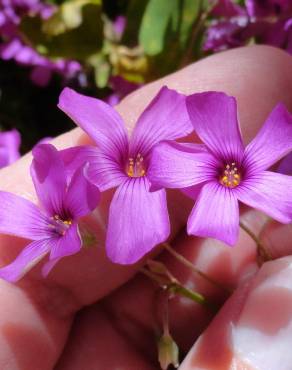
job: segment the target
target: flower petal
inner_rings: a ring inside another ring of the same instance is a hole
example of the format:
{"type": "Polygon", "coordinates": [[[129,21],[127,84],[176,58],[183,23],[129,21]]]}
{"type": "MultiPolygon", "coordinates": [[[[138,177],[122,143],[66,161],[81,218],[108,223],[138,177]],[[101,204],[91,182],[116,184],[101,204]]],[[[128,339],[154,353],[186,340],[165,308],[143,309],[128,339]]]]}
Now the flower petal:
{"type": "Polygon", "coordinates": [[[60,153],[65,165],[68,178],[72,178],[75,171],[81,166],[88,162],[89,164],[86,173],[91,182],[98,186],[101,191],[118,186],[127,177],[123,171],[121,165],[107,155],[98,148],[91,146],[78,146],[62,150],[60,153]]]}
{"type": "Polygon", "coordinates": [[[52,245],[50,256],[50,260],[54,260],[60,258],[74,254],[80,251],[82,244],[81,238],[78,231],[78,226],[75,222],[75,224],[72,224],[65,234],[65,235],[55,240],[58,241],[52,245]]]}
{"type": "Polygon", "coordinates": [[[184,137],[193,131],[186,109],[185,102],[185,96],[167,88],[165,85],[146,108],[139,118],[133,133],[130,144],[130,152],[133,157],[139,153],[146,156],[153,146],[157,143],[163,140],[173,140],[182,137],[184,137]]]}
{"type": "Polygon", "coordinates": [[[0,191],[0,233],[14,235],[34,240],[43,239],[49,237],[48,226],[49,219],[40,212],[39,208],[31,202],[14,194],[8,192],[0,191]]]}
{"type": "Polygon", "coordinates": [[[292,152],[290,152],[280,163],[277,169],[277,172],[283,174],[289,175],[292,176],[292,152]]]}
{"type": "Polygon", "coordinates": [[[184,144],[173,142],[167,142],[165,141],[155,146],[152,152],[149,168],[147,172],[147,176],[151,183],[151,190],[165,187],[168,188],[183,188],[198,184],[216,178],[217,172],[216,170],[217,162],[214,156],[205,150],[202,150],[202,145],[190,144],[184,144]]]}
{"type": "Polygon", "coordinates": [[[186,99],[186,105],[192,123],[196,132],[200,138],[214,154],[222,160],[226,162],[232,161],[233,162],[241,163],[244,150],[240,129],[237,118],[237,107],[235,98],[229,96],[223,93],[215,92],[207,92],[190,95],[186,99]]]}
{"type": "Polygon", "coordinates": [[[91,182],[100,188],[101,191],[105,191],[105,190],[119,186],[128,176],[122,171],[122,167],[117,165],[118,164],[106,155],[100,152],[99,155],[91,159],[86,173],[91,182]]]}
{"type": "Polygon", "coordinates": [[[244,161],[244,165],[248,172],[262,171],[268,168],[277,161],[289,153],[292,149],[292,115],[288,112],[283,104],[278,104],[271,113],[263,126],[257,135],[250,144],[246,147],[244,161]]]}
{"type": "Polygon", "coordinates": [[[239,229],[239,209],[238,202],[232,190],[225,187],[216,182],[210,182],[203,186],[203,187],[195,205],[189,217],[187,226],[188,234],[196,235],[202,237],[211,237],[222,241],[230,245],[234,245],[237,241],[239,229]]]}
{"type": "Polygon", "coordinates": [[[84,165],[88,162],[90,163],[95,157],[99,155],[100,151],[97,147],[87,145],[78,146],[72,147],[59,151],[60,156],[65,165],[66,173],[69,179],[71,179],[77,169],[84,165]]]}
{"type": "Polygon", "coordinates": [[[116,191],[110,206],[108,227],[106,243],[107,254],[112,261],[121,264],[130,264],[134,263],[140,259],[158,244],[166,240],[170,231],[168,212],[167,207],[165,190],[149,193],[149,182],[145,176],[140,178],[130,179],[124,182],[116,191]]]}
{"type": "Polygon", "coordinates": [[[79,94],[69,88],[65,88],[60,95],[58,107],[63,111],[78,125],[85,131],[108,156],[119,162],[124,159],[123,155],[127,154],[128,150],[128,139],[124,123],[120,115],[112,107],[100,100],[79,94]]]}
{"type": "Polygon", "coordinates": [[[0,269],[0,278],[1,278],[10,282],[14,282],[20,279],[32,268],[49,252],[50,248],[50,238],[45,240],[41,240],[35,241],[26,246],[14,261],[10,264],[0,269]]]}
{"type": "Polygon", "coordinates": [[[63,211],[63,202],[65,195],[66,184],[65,167],[56,148],[50,144],[41,144],[34,147],[32,151],[34,159],[33,159],[31,167],[31,174],[38,197],[48,214],[52,216],[56,215],[56,214],[61,216],[63,211]]]}
{"type": "Polygon", "coordinates": [[[84,176],[85,166],[81,166],[74,174],[68,188],[64,203],[65,208],[69,210],[71,217],[75,220],[92,212],[96,208],[98,203],[100,199],[100,193],[98,188],[94,185],[84,176]]]}
{"type": "Polygon", "coordinates": [[[292,221],[292,177],[268,171],[264,171],[246,180],[239,186],[235,189],[237,198],[242,202],[267,214],[276,220],[283,223],[288,223],[292,221]]]}
{"type": "Polygon", "coordinates": [[[43,266],[42,269],[42,275],[45,279],[48,276],[51,271],[55,266],[61,259],[62,258],[58,258],[56,259],[47,261],[43,266]]]}

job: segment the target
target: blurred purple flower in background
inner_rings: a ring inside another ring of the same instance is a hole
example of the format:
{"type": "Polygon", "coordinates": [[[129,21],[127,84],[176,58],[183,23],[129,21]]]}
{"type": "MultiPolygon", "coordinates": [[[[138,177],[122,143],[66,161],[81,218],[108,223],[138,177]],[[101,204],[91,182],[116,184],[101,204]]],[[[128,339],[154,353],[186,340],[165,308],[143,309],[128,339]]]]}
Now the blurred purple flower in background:
{"type": "Polygon", "coordinates": [[[291,0],[268,0],[264,1],[260,0],[246,0],[246,6],[247,12],[251,20],[251,22],[257,25],[254,29],[259,42],[279,47],[285,49],[290,53],[292,53],[292,4],[291,0]]]}
{"type": "Polygon", "coordinates": [[[20,156],[19,150],[21,141],[20,133],[16,130],[14,129],[10,131],[0,132],[0,168],[4,167],[16,161],[20,156]]]}
{"type": "Polygon", "coordinates": [[[207,51],[218,51],[239,46],[245,45],[254,38],[260,43],[276,46],[285,49],[292,54],[292,2],[289,0],[269,0],[265,1],[259,0],[245,0],[245,6],[241,7],[230,0],[220,0],[213,10],[211,14],[219,19],[212,19],[210,26],[206,32],[203,48],[207,51]]]}
{"type": "Polygon", "coordinates": [[[112,76],[110,80],[110,85],[114,92],[109,96],[107,97],[106,101],[109,105],[113,106],[117,105],[120,101],[122,99],[129,94],[141,86],[141,84],[137,84],[126,80],[123,78],[119,76],[112,76]]]}
{"type": "Polygon", "coordinates": [[[19,64],[24,66],[33,67],[31,74],[31,80],[37,85],[43,87],[49,83],[53,73],[57,73],[67,79],[74,77],[81,67],[77,61],[59,59],[54,61],[40,54],[30,46],[24,43],[18,30],[18,26],[22,16],[39,14],[42,18],[47,18],[53,14],[54,10],[54,6],[35,0],[0,0],[0,33],[2,40],[0,47],[0,57],[4,60],[14,60],[19,64]]]}

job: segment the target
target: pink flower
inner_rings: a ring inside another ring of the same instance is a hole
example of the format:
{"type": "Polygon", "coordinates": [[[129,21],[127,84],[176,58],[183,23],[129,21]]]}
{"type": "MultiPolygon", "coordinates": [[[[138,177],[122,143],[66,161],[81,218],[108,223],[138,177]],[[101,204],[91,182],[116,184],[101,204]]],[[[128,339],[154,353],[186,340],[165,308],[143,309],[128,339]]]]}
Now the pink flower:
{"type": "Polygon", "coordinates": [[[119,114],[111,107],[102,101],[81,95],[68,88],[64,89],[60,96],[59,107],[73,119],[95,142],[98,147],[83,147],[69,149],[63,153],[67,164],[74,168],[85,160],[89,162],[87,173],[88,178],[103,191],[112,188],[117,188],[110,206],[106,243],[107,254],[112,261],[123,264],[130,264],[136,262],[156,245],[166,240],[170,231],[169,218],[167,208],[165,191],[149,192],[150,184],[148,177],[149,163],[152,153],[153,147],[162,140],[179,138],[187,135],[192,129],[185,107],[185,97],[164,86],[141,115],[129,140],[124,122],[119,114]]]}
{"type": "Polygon", "coordinates": [[[0,191],[0,233],[10,234],[33,240],[12,263],[0,269],[0,277],[9,281],[17,281],[40,260],[50,252],[49,261],[43,266],[43,275],[46,276],[59,260],[63,257],[77,253],[83,245],[78,230],[78,222],[79,218],[88,214],[95,209],[99,200],[99,190],[84,177],[84,168],[80,167],[73,175],[70,181],[66,178],[64,165],[58,151],[50,144],[41,144],[33,149],[33,160],[31,168],[31,174],[42,209],[29,201],[23,198],[8,192],[0,191]]]}
{"type": "Polygon", "coordinates": [[[204,237],[212,237],[223,241],[231,245],[235,244],[238,238],[239,222],[239,201],[244,203],[265,213],[282,223],[289,223],[292,219],[292,177],[268,171],[269,167],[292,150],[292,118],[282,104],[277,105],[257,135],[248,145],[244,147],[237,119],[237,110],[235,98],[214,91],[187,96],[186,103],[190,118],[196,132],[204,144],[182,144],[170,142],[160,143],[153,151],[150,165],[149,178],[156,190],[162,187],[173,188],[187,188],[188,195],[198,196],[194,207],[189,217],[187,227],[188,233],[204,237]]]}

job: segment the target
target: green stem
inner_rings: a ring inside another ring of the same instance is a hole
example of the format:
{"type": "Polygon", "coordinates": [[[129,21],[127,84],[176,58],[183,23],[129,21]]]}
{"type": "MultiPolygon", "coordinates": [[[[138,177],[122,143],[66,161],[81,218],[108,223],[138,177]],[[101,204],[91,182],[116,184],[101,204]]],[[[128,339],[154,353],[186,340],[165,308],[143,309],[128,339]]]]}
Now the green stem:
{"type": "Polygon", "coordinates": [[[208,306],[209,304],[207,302],[206,298],[202,295],[192,290],[181,285],[175,284],[173,284],[169,289],[171,293],[176,293],[182,296],[190,299],[199,304],[203,305],[204,306],[208,306]]]}
{"type": "Polygon", "coordinates": [[[163,243],[163,245],[168,251],[171,254],[179,261],[194,272],[214,286],[223,290],[228,293],[232,293],[232,290],[224,286],[213,279],[205,273],[199,269],[194,266],[190,261],[183,256],[177,252],[167,243],[163,243]]]}
{"type": "Polygon", "coordinates": [[[264,262],[267,261],[269,261],[273,259],[271,255],[266,249],[260,240],[253,231],[252,231],[241,221],[239,222],[240,226],[251,238],[256,244],[260,255],[264,260],[264,262]]]}
{"type": "Polygon", "coordinates": [[[141,272],[153,281],[157,283],[161,288],[166,290],[170,293],[178,294],[185,297],[190,299],[195,302],[203,306],[208,307],[214,309],[214,308],[207,300],[203,295],[183,286],[175,278],[174,280],[168,283],[161,282],[163,281],[153,273],[143,267],[143,268],[140,269],[140,273],[141,272]]]}
{"type": "MultiPolygon", "coordinates": [[[[216,2],[213,3],[205,12],[201,12],[201,13],[197,19],[195,20],[190,38],[189,44],[185,52],[180,64],[179,68],[182,68],[190,63],[192,60],[191,56],[195,45],[196,40],[205,23],[205,22],[213,8],[216,4],[216,2]]],[[[200,10],[201,9],[203,5],[203,1],[201,1],[199,7],[200,5],[200,10]]]]}

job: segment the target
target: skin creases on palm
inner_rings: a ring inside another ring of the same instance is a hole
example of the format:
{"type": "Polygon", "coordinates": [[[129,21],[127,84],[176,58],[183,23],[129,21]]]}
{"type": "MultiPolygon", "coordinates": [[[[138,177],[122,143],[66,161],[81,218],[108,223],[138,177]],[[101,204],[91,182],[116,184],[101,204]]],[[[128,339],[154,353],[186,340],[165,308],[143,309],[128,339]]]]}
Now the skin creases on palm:
{"type": "MultiPolygon", "coordinates": [[[[134,370],[159,369],[156,350],[156,339],[161,333],[161,311],[163,299],[160,289],[143,275],[135,274],[145,261],[131,266],[121,266],[112,264],[107,260],[102,246],[104,241],[104,225],[107,219],[107,208],[113,192],[106,192],[98,211],[84,221],[87,228],[98,234],[98,246],[84,249],[80,254],[66,258],[58,264],[46,280],[40,278],[40,267],[36,268],[16,285],[0,282],[2,302],[0,309],[0,368],[28,370],[69,370],[90,369],[134,370]]],[[[177,191],[169,191],[169,209],[173,227],[172,246],[202,270],[229,288],[239,287],[214,318],[214,312],[184,298],[176,297],[170,300],[170,330],[181,350],[181,370],[220,370],[239,369],[292,370],[289,346],[291,334],[292,306],[290,302],[291,279],[290,274],[291,228],[273,223],[264,226],[266,218],[257,212],[245,209],[241,218],[257,235],[263,228],[262,237],[274,257],[287,256],[265,264],[259,270],[256,261],[256,245],[245,232],[241,230],[238,244],[232,248],[214,240],[185,236],[182,231],[193,202],[177,191]]],[[[233,50],[209,57],[157,82],[150,84],[128,97],[117,108],[131,129],[137,117],[163,84],[186,94],[200,91],[219,90],[237,98],[242,132],[245,144],[249,142],[274,106],[281,100],[291,112],[292,79],[290,71],[292,64],[290,57],[283,52],[269,47],[259,46],[233,50]]],[[[226,292],[209,284],[176,261],[168,252],[164,251],[159,257],[183,284],[203,294],[215,305],[222,305],[228,296],[226,292]]],[[[29,154],[18,162],[0,172],[1,190],[7,190],[35,201],[35,197],[28,173],[31,158],[29,154]]],[[[14,259],[25,243],[19,239],[1,236],[0,243],[2,263],[6,264],[14,259]]],[[[53,144],[59,149],[87,143],[88,139],[78,128],[54,140],[53,144]]]]}

